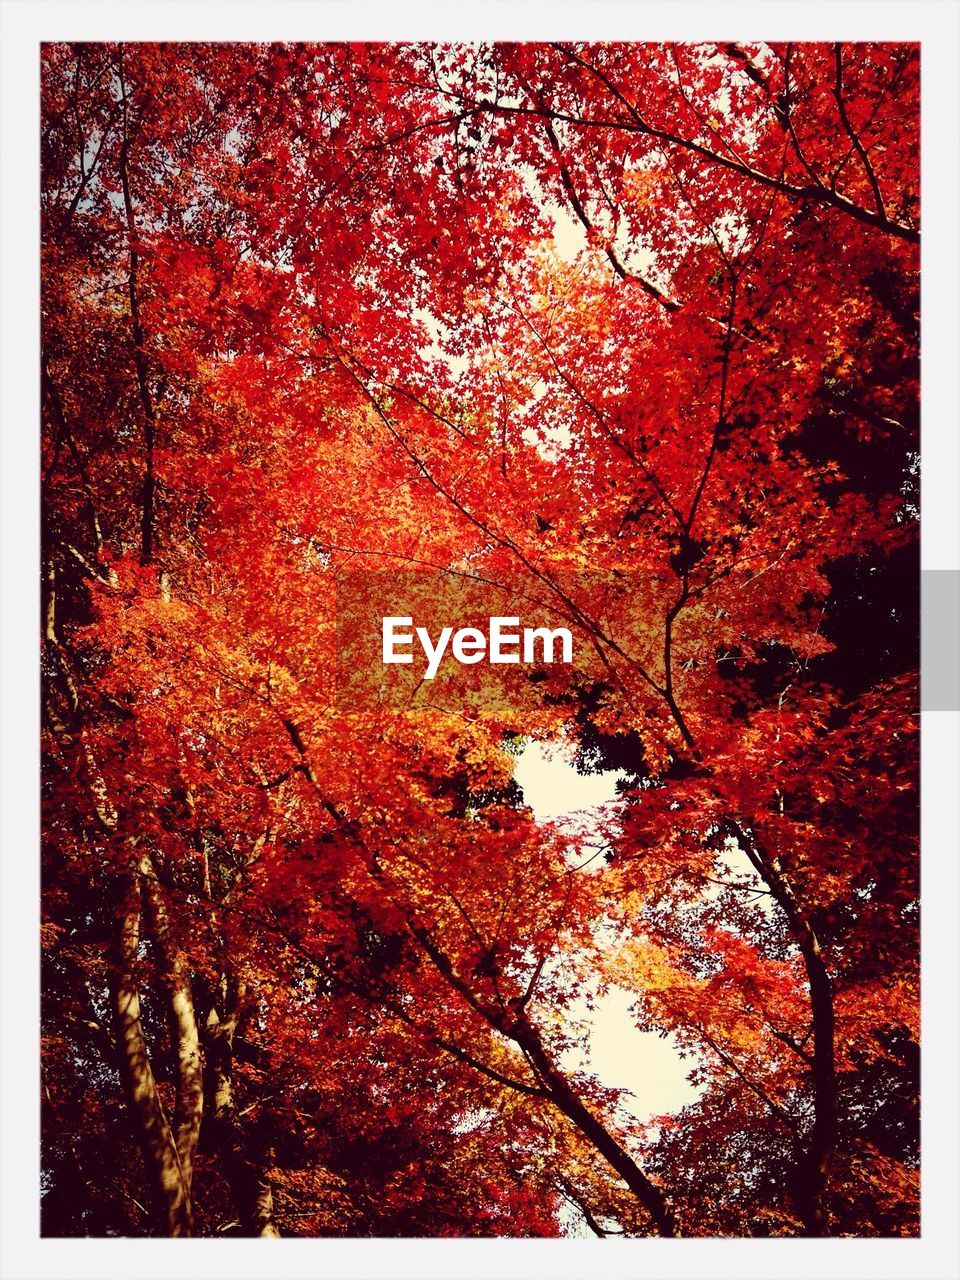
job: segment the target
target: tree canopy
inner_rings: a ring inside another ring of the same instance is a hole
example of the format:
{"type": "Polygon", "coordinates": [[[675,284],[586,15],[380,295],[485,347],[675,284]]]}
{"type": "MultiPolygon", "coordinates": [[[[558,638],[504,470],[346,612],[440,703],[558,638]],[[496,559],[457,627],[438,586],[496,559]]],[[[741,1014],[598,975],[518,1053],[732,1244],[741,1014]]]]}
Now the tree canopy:
{"type": "Polygon", "coordinates": [[[537,44],[47,44],[43,54],[43,1225],[46,1235],[914,1235],[918,1230],[918,506],[918,49],[909,45],[537,44]],[[504,616],[532,611],[575,636],[574,661],[519,666],[492,692],[486,665],[470,666],[459,686],[351,684],[352,642],[396,595],[436,622],[452,597],[504,616]],[[588,1058],[590,992],[626,989],[635,1025],[677,1044],[697,1100],[646,1125],[630,1117],[588,1058]],[[583,832],[535,817],[513,775],[528,741],[563,741],[584,771],[621,770],[620,796],[583,832]]]}

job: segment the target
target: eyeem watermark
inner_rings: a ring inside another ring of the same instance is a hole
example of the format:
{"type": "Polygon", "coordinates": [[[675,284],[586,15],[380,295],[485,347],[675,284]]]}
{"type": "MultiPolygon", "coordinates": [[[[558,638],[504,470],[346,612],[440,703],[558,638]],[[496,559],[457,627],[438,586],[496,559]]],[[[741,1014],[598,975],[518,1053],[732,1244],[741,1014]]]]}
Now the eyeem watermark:
{"type": "MultiPolygon", "coordinates": [[[[677,596],[673,572],[634,574],[588,571],[532,581],[529,574],[499,581],[486,566],[466,563],[454,570],[344,566],[336,570],[334,608],[327,618],[334,630],[333,681],[337,705],[353,708],[441,708],[469,718],[501,713],[512,721],[528,722],[571,696],[572,688],[593,693],[621,680],[632,698],[636,681],[663,680],[665,621],[677,596]]],[[[845,591],[840,627],[809,666],[810,676],[858,685],[862,671],[874,684],[914,669],[919,653],[918,585],[923,585],[923,710],[957,708],[958,575],[953,572],[879,573],[867,568],[845,591]]],[[[673,676],[678,685],[715,676],[717,697],[751,677],[750,662],[789,659],[789,641],[767,640],[757,654],[740,654],[718,634],[717,605],[708,592],[691,600],[675,618],[672,637],[673,676]]]]}
{"type": "Polygon", "coordinates": [[[559,662],[570,664],[573,659],[573,638],[568,628],[524,627],[521,634],[519,616],[493,616],[489,618],[487,631],[474,627],[442,627],[435,643],[428,629],[422,626],[413,627],[413,616],[390,616],[382,618],[382,660],[384,665],[414,663],[414,652],[400,652],[418,643],[426,660],[425,680],[433,680],[446,654],[460,665],[473,665],[487,660],[493,664],[537,664],[559,662]],[[558,647],[560,652],[559,660],[555,655],[558,647]]]}

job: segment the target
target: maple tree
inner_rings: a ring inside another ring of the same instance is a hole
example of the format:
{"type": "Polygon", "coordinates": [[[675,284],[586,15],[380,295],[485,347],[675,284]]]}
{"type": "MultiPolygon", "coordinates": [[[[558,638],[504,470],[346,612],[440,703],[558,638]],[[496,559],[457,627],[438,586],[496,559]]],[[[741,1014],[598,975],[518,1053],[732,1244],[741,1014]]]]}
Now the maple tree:
{"type": "Polygon", "coordinates": [[[918,1220],[917,506],[918,54],[910,45],[533,45],[46,45],[43,57],[43,811],[44,1229],[47,1234],[557,1235],[571,1229],[643,1235],[915,1234],[918,1220]],[[441,616],[450,584],[504,616],[531,606],[576,634],[575,661],[514,670],[505,689],[471,667],[455,695],[413,684],[391,698],[348,686],[350,627],[403,586],[427,620],[441,616]],[[696,1102],[645,1126],[589,1064],[584,992],[614,985],[631,993],[636,1026],[674,1038],[698,1088],[696,1102]],[[528,738],[565,740],[585,770],[622,769],[621,802],[602,816],[602,857],[567,826],[536,821],[513,777],[517,751],[528,738]]]}

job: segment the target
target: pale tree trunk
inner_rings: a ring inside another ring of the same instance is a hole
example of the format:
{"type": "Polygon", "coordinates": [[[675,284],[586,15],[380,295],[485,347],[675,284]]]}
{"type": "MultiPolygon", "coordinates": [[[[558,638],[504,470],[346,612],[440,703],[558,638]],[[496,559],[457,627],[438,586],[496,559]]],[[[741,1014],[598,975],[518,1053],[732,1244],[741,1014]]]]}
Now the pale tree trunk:
{"type": "Polygon", "coordinates": [[[184,1179],[176,1143],[157,1090],[142,1025],[137,974],[142,906],[142,898],[138,868],[134,868],[127,884],[120,917],[119,970],[115,992],[120,1068],[144,1161],[148,1180],[154,1197],[158,1222],[165,1234],[174,1237],[191,1235],[192,1213],[189,1188],[184,1179]]]}
{"type": "Polygon", "coordinates": [[[204,1041],[210,1076],[210,1112],[208,1121],[221,1158],[237,1212],[246,1235],[265,1238],[280,1238],[280,1233],[274,1220],[273,1197],[266,1170],[251,1152],[235,1100],[233,1088],[233,1045],[245,992],[243,987],[229,982],[225,976],[218,994],[222,1002],[222,1016],[215,999],[205,1022],[204,1041]]]}
{"type": "Polygon", "coordinates": [[[199,1037],[191,984],[184,954],[174,938],[165,896],[149,854],[143,852],[140,857],[139,866],[152,938],[161,964],[161,979],[166,989],[170,1003],[171,1028],[176,1074],[176,1096],[173,1121],[173,1131],[183,1180],[188,1196],[192,1191],[193,1162],[201,1126],[203,1103],[203,1075],[199,1037]]]}

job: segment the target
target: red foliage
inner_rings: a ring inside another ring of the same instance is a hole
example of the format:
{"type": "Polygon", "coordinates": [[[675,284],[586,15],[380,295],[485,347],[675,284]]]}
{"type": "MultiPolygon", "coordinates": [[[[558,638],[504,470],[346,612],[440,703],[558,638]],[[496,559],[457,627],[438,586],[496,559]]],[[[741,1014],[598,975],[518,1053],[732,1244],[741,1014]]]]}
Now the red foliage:
{"type": "Polygon", "coordinates": [[[641,1234],[913,1234],[916,1230],[916,578],[918,57],[907,45],[46,46],[43,65],[45,752],[44,784],[47,1233],[559,1234],[577,1224],[641,1234]],[[575,660],[491,683],[489,667],[470,667],[459,684],[351,685],[351,635],[396,596],[438,627],[455,602],[499,615],[535,610],[575,633],[575,660]],[[645,1129],[589,1067],[589,995],[614,983],[634,995],[638,1027],[676,1038],[700,1091],[696,1104],[645,1129]],[[586,767],[620,767],[629,775],[598,859],[561,827],[535,821],[512,780],[518,742],[563,736],[586,767]],[[82,1093],[91,1131],[78,1158],[70,1118],[82,1093]],[[156,1205],[139,1188],[138,1141],[156,1205]]]}

